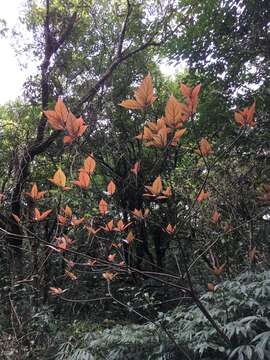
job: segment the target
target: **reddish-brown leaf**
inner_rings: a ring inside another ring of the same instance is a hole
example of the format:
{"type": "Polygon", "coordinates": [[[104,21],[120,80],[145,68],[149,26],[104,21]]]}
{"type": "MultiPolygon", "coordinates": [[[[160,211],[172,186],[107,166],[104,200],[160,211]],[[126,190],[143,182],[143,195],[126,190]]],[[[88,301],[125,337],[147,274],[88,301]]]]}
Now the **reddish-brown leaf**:
{"type": "Polygon", "coordinates": [[[114,182],[111,180],[108,185],[107,187],[107,191],[109,195],[113,195],[114,194],[116,190],[116,186],[114,182]]]}
{"type": "Polygon", "coordinates": [[[153,90],[152,79],[150,74],[148,74],[144,79],[137,89],[134,93],[135,100],[133,99],[126,100],[122,101],[119,105],[125,108],[130,109],[138,109],[143,110],[150,105],[156,100],[156,98],[153,94],[153,90]]]}

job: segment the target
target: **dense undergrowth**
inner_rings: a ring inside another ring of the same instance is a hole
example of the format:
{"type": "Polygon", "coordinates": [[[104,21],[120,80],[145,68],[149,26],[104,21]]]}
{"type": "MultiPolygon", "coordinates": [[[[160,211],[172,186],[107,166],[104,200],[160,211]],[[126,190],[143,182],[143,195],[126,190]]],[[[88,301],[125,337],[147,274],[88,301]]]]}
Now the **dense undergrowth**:
{"type": "Polygon", "coordinates": [[[229,339],[229,343],[225,343],[196,306],[178,306],[172,311],[165,313],[159,313],[159,317],[156,321],[143,324],[115,325],[111,328],[102,328],[96,329],[91,322],[75,322],[69,326],[68,331],[58,334],[58,348],[53,358],[60,360],[108,359],[112,360],[141,359],[149,360],[156,359],[203,359],[220,360],[224,359],[239,360],[259,360],[270,359],[270,271],[259,273],[245,272],[232,281],[225,281],[215,287],[215,292],[208,292],[201,296],[201,300],[212,316],[229,339]],[[180,354],[183,348],[186,355],[180,354]]]}

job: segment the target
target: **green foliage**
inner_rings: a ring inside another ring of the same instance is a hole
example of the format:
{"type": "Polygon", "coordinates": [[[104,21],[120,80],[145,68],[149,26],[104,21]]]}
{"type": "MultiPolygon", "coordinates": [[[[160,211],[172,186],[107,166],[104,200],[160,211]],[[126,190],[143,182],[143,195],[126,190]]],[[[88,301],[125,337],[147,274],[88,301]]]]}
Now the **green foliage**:
{"type": "Polygon", "coordinates": [[[270,323],[269,319],[270,313],[270,271],[259,273],[244,273],[232,281],[226,281],[217,286],[214,293],[208,292],[200,297],[202,302],[230,340],[230,344],[226,344],[216,332],[208,321],[197,307],[193,305],[188,307],[183,306],[177,307],[171,312],[159,314],[159,319],[153,323],[147,323],[143,325],[117,325],[110,329],[87,332],[78,336],[71,335],[67,342],[62,343],[56,355],[57,360],[70,359],[80,359],[79,353],[88,353],[89,358],[98,359],[107,358],[116,360],[133,359],[141,359],[141,350],[144,355],[143,359],[162,359],[167,348],[172,345],[161,329],[165,329],[172,334],[177,343],[186,346],[194,352],[193,357],[197,359],[219,360],[232,359],[265,360],[269,359],[270,343],[270,323]]]}

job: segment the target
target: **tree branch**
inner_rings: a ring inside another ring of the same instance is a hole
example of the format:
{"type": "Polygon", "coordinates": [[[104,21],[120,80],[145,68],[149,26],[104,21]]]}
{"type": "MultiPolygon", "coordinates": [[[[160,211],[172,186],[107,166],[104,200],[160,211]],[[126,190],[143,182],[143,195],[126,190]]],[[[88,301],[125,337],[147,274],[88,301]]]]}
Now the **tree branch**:
{"type": "Polygon", "coordinates": [[[129,15],[127,15],[123,24],[122,30],[119,38],[118,49],[116,57],[108,67],[107,69],[93,87],[91,87],[87,94],[83,96],[75,108],[80,108],[83,104],[92,100],[108,78],[110,78],[113,72],[117,67],[120,64],[131,57],[140,52],[141,52],[147,48],[152,47],[157,47],[163,45],[168,39],[171,36],[179,29],[179,27],[185,24],[189,17],[188,13],[181,22],[167,33],[160,41],[155,41],[154,39],[157,34],[156,33],[151,35],[150,39],[145,42],[140,46],[129,52],[126,52],[126,50],[122,51],[122,47],[127,27],[129,15]]]}

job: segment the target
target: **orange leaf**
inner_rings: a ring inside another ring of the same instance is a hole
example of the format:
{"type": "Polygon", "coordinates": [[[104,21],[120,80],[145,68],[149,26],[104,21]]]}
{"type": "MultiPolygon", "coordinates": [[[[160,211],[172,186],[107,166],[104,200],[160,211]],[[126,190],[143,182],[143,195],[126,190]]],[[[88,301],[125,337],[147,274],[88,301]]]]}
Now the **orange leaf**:
{"type": "Polygon", "coordinates": [[[64,214],[68,217],[72,217],[72,209],[68,206],[66,206],[64,210],[63,208],[64,214]]]}
{"type": "Polygon", "coordinates": [[[109,232],[113,231],[113,220],[112,220],[108,222],[105,227],[101,226],[101,230],[102,229],[105,231],[109,232]]]}
{"type": "Polygon", "coordinates": [[[129,223],[125,225],[122,220],[119,220],[117,223],[117,225],[113,230],[117,232],[123,232],[126,228],[132,224],[132,222],[129,222],[129,223]]]}
{"type": "Polygon", "coordinates": [[[147,217],[150,211],[149,209],[145,209],[144,213],[143,215],[142,210],[139,210],[135,208],[131,213],[133,214],[133,216],[139,219],[143,219],[147,217]]]}
{"type": "Polygon", "coordinates": [[[141,105],[135,100],[129,99],[130,100],[125,100],[118,104],[121,106],[128,109],[134,110],[141,109],[141,105]]]}
{"type": "Polygon", "coordinates": [[[105,215],[108,211],[108,206],[107,202],[103,199],[101,199],[99,203],[99,210],[101,215],[105,215]]]}
{"type": "Polygon", "coordinates": [[[237,112],[234,114],[235,120],[241,127],[245,126],[254,127],[256,124],[254,120],[254,116],[256,104],[255,102],[249,107],[244,108],[244,110],[240,112],[237,112]]]}
{"type": "Polygon", "coordinates": [[[134,173],[136,176],[140,170],[140,161],[137,161],[133,166],[131,170],[130,171],[134,173]]]}
{"type": "Polygon", "coordinates": [[[33,201],[38,200],[44,197],[44,196],[47,192],[48,191],[43,191],[39,192],[37,186],[35,182],[33,185],[30,193],[26,193],[26,195],[32,198],[33,201]]]}
{"type": "Polygon", "coordinates": [[[71,113],[73,112],[69,112],[68,117],[66,123],[66,127],[68,132],[68,136],[64,138],[64,142],[66,143],[70,143],[71,142],[75,139],[83,135],[88,126],[86,125],[85,124],[82,118],[82,117],[77,118],[71,113]]]}
{"type": "Polygon", "coordinates": [[[220,274],[224,272],[225,264],[226,266],[225,262],[224,264],[220,266],[216,266],[214,265],[212,269],[209,270],[213,273],[213,274],[217,276],[222,275],[220,274]]]}
{"type": "Polygon", "coordinates": [[[195,113],[196,111],[197,106],[198,102],[198,95],[200,91],[201,87],[201,84],[199,84],[196,86],[195,86],[193,90],[187,86],[182,83],[180,83],[180,89],[184,97],[186,98],[186,102],[188,106],[188,110],[192,113],[195,113]]]}
{"type": "Polygon", "coordinates": [[[171,146],[177,146],[179,139],[183,136],[186,131],[186,129],[179,129],[181,130],[177,130],[175,133],[173,138],[171,142],[171,146]]]}
{"type": "Polygon", "coordinates": [[[90,182],[90,178],[87,172],[86,172],[82,170],[79,173],[79,180],[72,182],[76,185],[85,190],[89,188],[90,182]]]}
{"type": "Polygon", "coordinates": [[[50,287],[49,288],[49,293],[54,296],[59,295],[60,295],[68,290],[69,289],[64,289],[64,290],[60,288],[50,287]]]}
{"type": "Polygon", "coordinates": [[[75,241],[71,240],[68,236],[64,235],[63,236],[56,238],[55,249],[53,249],[59,252],[63,252],[68,249],[71,245],[75,243],[75,241]]]}
{"type": "Polygon", "coordinates": [[[37,221],[41,221],[45,219],[52,211],[53,210],[47,210],[42,213],[36,208],[34,210],[34,220],[37,221]]]}
{"type": "Polygon", "coordinates": [[[172,192],[170,187],[167,187],[167,189],[161,193],[166,197],[171,197],[172,196],[172,192]]]}
{"type": "Polygon", "coordinates": [[[91,267],[95,267],[97,265],[97,261],[95,260],[93,260],[89,259],[86,264],[87,265],[91,267]]]}
{"type": "Polygon", "coordinates": [[[107,191],[109,195],[113,195],[114,194],[116,190],[116,186],[114,182],[112,181],[110,181],[107,187],[107,191]]]}
{"type": "Polygon", "coordinates": [[[90,156],[88,157],[84,160],[84,165],[83,170],[90,175],[93,174],[94,171],[96,167],[96,162],[93,157],[90,156]]]}
{"type": "Polygon", "coordinates": [[[11,214],[13,218],[14,218],[17,223],[20,223],[21,220],[20,217],[13,213],[11,214]]]}
{"type": "Polygon", "coordinates": [[[112,247],[117,249],[122,247],[122,244],[120,243],[116,244],[118,243],[112,243],[112,247]]]}
{"type": "Polygon", "coordinates": [[[140,140],[144,140],[148,141],[152,140],[154,135],[151,130],[147,127],[144,127],[143,133],[140,134],[135,137],[136,138],[140,140]]]}
{"type": "Polygon", "coordinates": [[[165,116],[167,125],[172,127],[176,127],[184,121],[183,118],[183,114],[185,114],[187,109],[186,109],[185,105],[184,105],[177,101],[177,100],[172,94],[166,104],[165,112],[165,116]]]}
{"type": "Polygon", "coordinates": [[[87,230],[90,236],[91,235],[96,235],[96,233],[100,231],[100,228],[94,229],[93,227],[89,226],[85,226],[85,227],[87,230]]]}
{"type": "Polygon", "coordinates": [[[65,275],[71,279],[73,281],[78,279],[78,277],[72,272],[67,271],[69,270],[65,270],[65,275]]]}
{"type": "Polygon", "coordinates": [[[199,84],[197,85],[193,88],[191,97],[194,99],[195,99],[197,98],[199,93],[201,89],[201,84],[199,84]]]}
{"type": "Polygon", "coordinates": [[[212,215],[211,220],[214,224],[215,223],[219,222],[221,214],[220,216],[220,213],[216,210],[215,210],[212,215]]]}
{"type": "Polygon", "coordinates": [[[204,190],[202,190],[198,196],[197,199],[198,202],[201,202],[205,200],[209,197],[209,192],[204,192],[204,190]]]}
{"type": "Polygon", "coordinates": [[[156,100],[156,98],[153,94],[153,90],[152,79],[150,74],[148,74],[139,86],[134,93],[135,101],[134,99],[130,100],[126,100],[122,101],[119,105],[125,108],[130,109],[138,109],[143,110],[150,105],[156,100]]]}
{"type": "Polygon", "coordinates": [[[133,233],[131,232],[133,231],[129,231],[129,232],[126,238],[122,240],[125,242],[129,244],[129,245],[134,241],[135,237],[133,233]]]}
{"type": "Polygon", "coordinates": [[[101,275],[108,281],[111,281],[115,278],[117,274],[115,273],[110,272],[106,272],[101,275]]]}
{"type": "Polygon", "coordinates": [[[58,215],[57,218],[60,226],[61,225],[63,226],[66,225],[68,222],[70,220],[65,217],[61,215],[58,215]]]}
{"type": "Polygon", "coordinates": [[[184,97],[190,97],[191,95],[191,89],[189,87],[182,83],[180,83],[180,89],[184,97]]]}
{"type": "Polygon", "coordinates": [[[199,149],[198,149],[194,151],[200,155],[205,156],[207,156],[213,154],[213,151],[211,146],[207,140],[208,139],[202,138],[199,143],[199,149]]]}
{"type": "Polygon", "coordinates": [[[114,254],[110,254],[108,257],[108,261],[110,262],[114,262],[117,254],[116,253],[114,254]]]}
{"type": "Polygon", "coordinates": [[[176,224],[175,226],[173,226],[170,224],[168,224],[165,230],[169,235],[171,235],[175,232],[176,228],[176,224]]]}
{"type": "Polygon", "coordinates": [[[153,186],[145,186],[145,187],[151,194],[148,195],[146,194],[143,195],[151,196],[155,196],[159,195],[162,191],[162,181],[160,176],[158,176],[154,181],[152,185],[153,186]]]}
{"type": "Polygon", "coordinates": [[[49,179],[52,183],[61,188],[64,190],[70,189],[67,187],[65,187],[66,181],[66,177],[63,171],[59,168],[54,175],[52,179],[49,179]]]}
{"type": "Polygon", "coordinates": [[[170,131],[170,129],[165,127],[165,128],[160,129],[157,134],[152,136],[152,140],[151,141],[146,143],[145,145],[148,146],[152,146],[159,147],[161,148],[166,147],[167,143],[167,136],[170,131]]]}
{"type": "Polygon", "coordinates": [[[56,103],[54,111],[48,110],[49,111],[44,111],[44,115],[46,116],[49,123],[53,129],[58,130],[65,130],[65,126],[68,116],[68,110],[65,105],[63,101],[59,97],[56,103]]]}
{"type": "Polygon", "coordinates": [[[71,221],[71,225],[77,226],[83,223],[85,219],[84,217],[79,219],[78,220],[76,216],[72,216],[71,221]]]}

